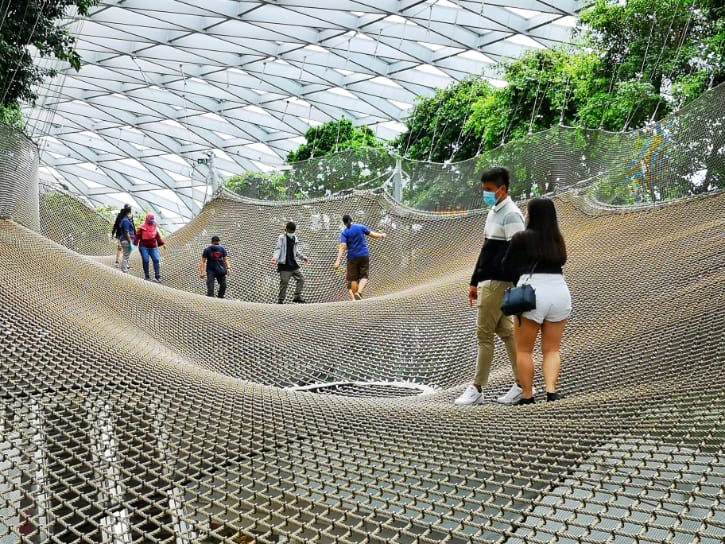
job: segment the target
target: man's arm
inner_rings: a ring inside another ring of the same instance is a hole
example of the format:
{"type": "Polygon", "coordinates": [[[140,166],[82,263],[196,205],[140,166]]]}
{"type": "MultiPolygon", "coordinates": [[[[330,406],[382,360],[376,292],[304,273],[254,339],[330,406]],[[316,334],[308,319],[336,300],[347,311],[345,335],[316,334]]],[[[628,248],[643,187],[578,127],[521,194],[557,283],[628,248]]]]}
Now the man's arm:
{"type": "Polygon", "coordinates": [[[303,262],[307,264],[310,262],[309,258],[300,251],[297,244],[295,244],[295,257],[303,260],[303,262]]]}
{"type": "Polygon", "coordinates": [[[470,282],[469,287],[469,302],[472,308],[474,302],[478,298],[477,294],[478,284],[480,280],[480,263],[481,263],[486,242],[485,243],[485,240],[475,266],[470,282]]]}
{"type": "Polygon", "coordinates": [[[372,231],[367,235],[374,239],[380,239],[385,240],[386,238],[386,234],[384,233],[380,233],[372,231]]]}
{"type": "Polygon", "coordinates": [[[273,254],[272,261],[272,265],[276,266],[278,263],[281,254],[281,250],[283,241],[284,241],[282,236],[280,236],[277,241],[276,248],[273,254]]]}
{"type": "Polygon", "coordinates": [[[347,244],[343,242],[339,245],[337,261],[333,264],[333,268],[337,270],[339,268],[342,257],[347,250],[347,244]]]}
{"type": "Polygon", "coordinates": [[[231,271],[231,267],[229,258],[225,254],[224,261],[226,269],[226,275],[230,275],[231,271]]]}
{"type": "Polygon", "coordinates": [[[207,259],[204,257],[202,257],[200,265],[200,277],[202,278],[206,277],[206,267],[207,259]]]}

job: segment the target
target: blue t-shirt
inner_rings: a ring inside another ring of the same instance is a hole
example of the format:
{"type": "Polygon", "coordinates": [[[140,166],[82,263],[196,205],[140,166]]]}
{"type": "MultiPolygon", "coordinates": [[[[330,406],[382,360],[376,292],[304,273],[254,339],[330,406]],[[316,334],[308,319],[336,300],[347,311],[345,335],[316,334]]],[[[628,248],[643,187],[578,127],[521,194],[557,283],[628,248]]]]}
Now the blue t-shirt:
{"type": "Polygon", "coordinates": [[[117,236],[119,240],[126,240],[126,234],[127,232],[133,241],[135,234],[135,228],[132,221],[128,217],[124,217],[120,223],[117,236]]]}
{"type": "Polygon", "coordinates": [[[370,229],[363,225],[357,224],[353,224],[349,227],[344,229],[341,235],[341,243],[347,243],[347,261],[369,256],[369,252],[366,239],[366,235],[371,233],[370,229]]]}

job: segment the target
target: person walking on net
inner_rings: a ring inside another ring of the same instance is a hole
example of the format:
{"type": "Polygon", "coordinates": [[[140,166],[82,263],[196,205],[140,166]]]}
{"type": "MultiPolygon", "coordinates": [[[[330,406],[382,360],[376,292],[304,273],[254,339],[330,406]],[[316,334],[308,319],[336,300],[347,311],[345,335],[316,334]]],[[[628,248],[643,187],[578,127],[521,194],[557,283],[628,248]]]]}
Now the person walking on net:
{"type": "Polygon", "coordinates": [[[540,329],[543,358],[542,367],[546,389],[547,401],[556,401],[561,397],[557,392],[557,384],[561,366],[560,349],[562,336],[572,309],[571,295],[563,275],[563,267],[567,259],[566,245],[559,228],[555,206],[552,200],[544,198],[535,198],[529,201],[527,209],[527,228],[513,237],[503,261],[504,268],[517,285],[529,284],[534,288],[536,297],[536,309],[523,313],[515,322],[515,332],[518,375],[523,392],[517,404],[529,404],[535,402],[532,384],[534,375],[533,349],[540,329]]]}
{"type": "Polygon", "coordinates": [[[483,245],[470,281],[468,302],[472,305],[477,302],[477,331],[478,349],[477,366],[473,381],[455,401],[456,405],[472,405],[478,403],[482,396],[482,390],[487,384],[494,353],[494,334],[499,336],[504,343],[512,366],[515,382],[507,394],[497,399],[500,403],[513,404],[521,398],[522,389],[518,382],[516,362],[516,347],[514,335],[513,318],[502,313],[501,306],[505,290],[513,286],[502,267],[502,260],[514,235],[525,228],[523,214],[508,195],[509,185],[509,171],[502,167],[496,167],[482,173],[481,180],[483,187],[484,204],[491,207],[486,220],[483,245]]]}
{"type": "Polygon", "coordinates": [[[296,284],[293,302],[298,303],[303,303],[307,302],[302,298],[302,293],[304,285],[304,277],[299,267],[298,259],[302,260],[305,264],[309,264],[310,260],[300,251],[296,231],[296,223],[289,221],[285,227],[285,232],[278,237],[276,248],[272,260],[272,265],[277,266],[280,277],[280,284],[278,298],[278,304],[283,304],[285,300],[290,280],[294,277],[296,284]]]}
{"type": "Polygon", "coordinates": [[[219,236],[213,236],[211,239],[211,244],[203,251],[200,266],[200,277],[207,280],[207,297],[215,297],[215,284],[218,283],[219,287],[217,297],[223,300],[227,286],[227,278],[231,273],[231,268],[230,263],[226,249],[221,245],[219,236]]]}
{"type": "Polygon", "coordinates": [[[135,235],[135,228],[132,219],[132,211],[130,206],[124,208],[125,214],[120,221],[116,231],[117,238],[122,251],[122,256],[120,266],[122,273],[129,273],[129,259],[133,246],[133,238],[135,235]]]}
{"type": "Polygon", "coordinates": [[[115,266],[118,267],[123,253],[123,247],[120,241],[122,233],[120,229],[120,225],[124,218],[128,217],[129,215],[132,227],[132,233],[135,234],[135,227],[133,224],[132,214],[130,217],[128,212],[131,212],[131,207],[129,204],[125,204],[123,208],[118,212],[111,233],[113,238],[118,241],[115,259],[115,266]]]}
{"type": "Polygon", "coordinates": [[[153,214],[148,214],[143,224],[138,229],[133,243],[138,246],[141,255],[145,279],[150,280],[149,260],[153,261],[156,283],[162,283],[160,268],[160,257],[158,248],[164,245],[165,243],[161,236],[153,214]]]}
{"type": "Polygon", "coordinates": [[[339,267],[342,257],[347,251],[347,267],[346,274],[350,296],[353,301],[362,299],[362,293],[368,283],[369,275],[369,250],[367,244],[366,236],[376,239],[386,240],[386,234],[372,231],[364,225],[353,223],[351,215],[344,215],[342,220],[345,227],[341,235],[338,257],[333,266],[336,271],[339,267]]]}

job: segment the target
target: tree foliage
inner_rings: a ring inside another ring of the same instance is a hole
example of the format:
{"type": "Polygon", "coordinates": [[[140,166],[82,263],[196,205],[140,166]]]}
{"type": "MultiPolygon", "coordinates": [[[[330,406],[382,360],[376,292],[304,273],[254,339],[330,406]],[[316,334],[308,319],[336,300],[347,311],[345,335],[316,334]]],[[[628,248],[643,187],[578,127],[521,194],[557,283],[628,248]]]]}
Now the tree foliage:
{"type": "Polygon", "coordinates": [[[650,119],[657,121],[676,108],[694,99],[708,88],[725,81],[725,23],[722,17],[722,0],[631,0],[621,3],[610,0],[596,0],[593,6],[582,13],[581,20],[583,27],[581,34],[585,43],[600,55],[600,62],[593,66],[592,81],[601,83],[591,90],[589,101],[581,116],[585,126],[596,126],[597,119],[602,119],[601,124],[609,130],[624,130],[641,126],[650,119]]]}
{"type": "Polygon", "coordinates": [[[24,126],[21,108],[19,104],[15,103],[11,104],[5,105],[0,104],[0,125],[4,125],[16,129],[21,130],[24,126]]]}
{"type": "Polygon", "coordinates": [[[399,151],[416,160],[463,160],[502,144],[557,125],[564,125],[618,131],[641,127],[648,121],[659,119],[725,80],[725,20],[722,0],[598,0],[580,16],[581,29],[573,47],[532,51],[505,66],[502,75],[508,86],[493,90],[482,77],[469,78],[437,93],[433,97],[419,99],[406,123],[407,131],[395,141],[399,151]]]}
{"type": "MultiPolygon", "coordinates": [[[[0,25],[0,105],[12,108],[16,104],[22,101],[33,102],[37,97],[33,86],[56,74],[56,70],[34,64],[31,48],[35,48],[41,57],[52,57],[67,62],[76,70],[80,70],[81,58],[74,49],[75,39],[60,22],[73,6],[80,15],[87,15],[91,7],[97,4],[99,0],[5,0],[2,4],[2,25],[0,25]]],[[[6,120],[4,115],[2,121],[6,120]]]]}
{"type": "MultiPolygon", "coordinates": [[[[641,127],[658,120],[725,80],[725,20],[722,0],[597,0],[583,12],[574,45],[553,49],[532,51],[504,66],[501,77],[508,83],[504,88],[491,88],[482,77],[469,78],[426,98],[419,98],[406,123],[407,131],[396,140],[397,150],[414,160],[461,161],[475,156],[482,151],[490,152],[480,165],[484,167],[489,159],[500,164],[511,164],[515,174],[514,194],[529,196],[545,192],[557,180],[559,173],[545,166],[543,158],[525,154],[532,144],[547,137],[531,135],[559,126],[625,131],[641,127]]],[[[471,198],[471,189],[464,187],[458,177],[441,175],[416,180],[411,204],[419,205],[418,199],[429,200],[432,194],[458,202],[471,198]]],[[[591,174],[589,164],[600,160],[596,153],[606,153],[606,148],[589,145],[581,132],[557,131],[551,137],[566,139],[570,156],[578,151],[590,153],[585,160],[572,166],[583,175],[591,174]]],[[[709,168],[707,179],[712,179],[715,168],[709,168]]]]}
{"type": "Polygon", "coordinates": [[[246,197],[265,200],[282,200],[288,197],[289,179],[289,175],[285,172],[273,172],[269,173],[257,172],[245,172],[245,173],[235,176],[226,180],[224,186],[233,192],[246,197]]]}
{"type": "Polygon", "coordinates": [[[350,120],[342,118],[310,129],[305,134],[306,142],[296,150],[288,154],[287,160],[290,164],[288,175],[289,186],[287,192],[288,198],[312,198],[326,196],[363,185],[377,187],[385,181],[386,173],[391,172],[394,161],[387,151],[386,144],[377,138],[369,127],[355,127],[350,120]]]}
{"type": "Polygon", "coordinates": [[[392,144],[401,152],[412,158],[437,162],[458,161],[474,156],[480,151],[479,140],[471,131],[462,130],[466,125],[474,103],[491,98],[493,89],[486,80],[478,77],[468,77],[454,86],[438,90],[432,97],[418,99],[406,124],[407,130],[392,144]]]}
{"type": "Polygon", "coordinates": [[[377,139],[370,127],[355,127],[350,120],[344,118],[339,120],[327,122],[318,127],[311,127],[305,134],[306,143],[289,153],[287,157],[287,162],[291,163],[334,154],[347,149],[353,149],[383,147],[384,143],[377,139]]]}

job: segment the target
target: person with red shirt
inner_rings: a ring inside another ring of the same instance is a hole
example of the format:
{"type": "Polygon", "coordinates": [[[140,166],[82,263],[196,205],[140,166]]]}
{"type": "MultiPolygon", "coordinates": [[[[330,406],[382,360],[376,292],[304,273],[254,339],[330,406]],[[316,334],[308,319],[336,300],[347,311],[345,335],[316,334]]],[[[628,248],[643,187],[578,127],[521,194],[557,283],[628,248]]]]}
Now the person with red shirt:
{"type": "Polygon", "coordinates": [[[153,262],[156,282],[161,283],[162,281],[160,270],[160,259],[158,247],[165,245],[165,243],[161,236],[153,214],[148,214],[143,224],[138,228],[134,239],[134,243],[139,249],[142,259],[144,274],[146,280],[150,280],[149,263],[150,258],[153,262]]]}

